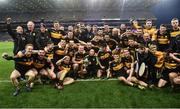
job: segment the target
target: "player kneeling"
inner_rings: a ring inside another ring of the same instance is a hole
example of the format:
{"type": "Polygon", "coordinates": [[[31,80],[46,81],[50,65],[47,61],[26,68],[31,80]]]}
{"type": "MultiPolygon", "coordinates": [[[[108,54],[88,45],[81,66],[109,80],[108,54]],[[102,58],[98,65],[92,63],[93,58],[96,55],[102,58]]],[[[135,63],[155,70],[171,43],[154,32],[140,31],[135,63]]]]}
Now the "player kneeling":
{"type": "Polygon", "coordinates": [[[175,55],[174,57],[173,53],[167,53],[165,58],[164,67],[163,71],[162,72],[161,77],[158,83],[158,87],[161,88],[165,86],[169,81],[169,79],[173,86],[174,82],[175,77],[179,76],[177,75],[179,71],[179,65],[178,67],[179,60],[175,55]]]}
{"type": "Polygon", "coordinates": [[[19,82],[19,78],[23,78],[27,77],[26,87],[27,91],[29,91],[30,92],[32,87],[31,84],[34,80],[34,79],[37,74],[38,73],[33,72],[32,68],[33,58],[32,53],[33,49],[33,45],[31,44],[27,44],[24,51],[20,51],[16,56],[10,56],[7,54],[3,54],[3,58],[7,60],[14,60],[15,62],[15,69],[11,74],[10,78],[12,82],[12,83],[15,87],[16,89],[14,93],[12,94],[15,96],[17,96],[20,92],[19,82]]]}
{"type": "Polygon", "coordinates": [[[71,64],[70,57],[69,56],[65,56],[65,57],[56,62],[56,64],[58,67],[59,68],[59,72],[57,73],[57,77],[59,80],[58,84],[57,85],[58,90],[59,89],[63,89],[64,87],[64,85],[66,85],[70,84],[74,82],[73,75],[74,77],[73,71],[72,62],[71,64]]]}
{"type": "Polygon", "coordinates": [[[55,84],[56,80],[56,76],[54,72],[52,71],[54,71],[54,67],[50,59],[46,58],[45,56],[45,52],[44,50],[40,50],[39,49],[38,54],[34,55],[33,60],[33,71],[37,73],[35,74],[39,74],[41,78],[41,81],[42,79],[44,84],[48,79],[49,78],[51,79],[54,84],[55,84]]]}

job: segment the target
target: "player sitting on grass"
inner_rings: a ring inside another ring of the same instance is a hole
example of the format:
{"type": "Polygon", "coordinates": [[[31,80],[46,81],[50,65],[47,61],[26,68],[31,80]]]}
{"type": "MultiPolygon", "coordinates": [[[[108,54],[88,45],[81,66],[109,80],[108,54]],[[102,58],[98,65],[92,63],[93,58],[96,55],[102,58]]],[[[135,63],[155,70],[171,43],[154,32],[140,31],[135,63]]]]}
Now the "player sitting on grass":
{"type": "Polygon", "coordinates": [[[70,60],[70,57],[69,56],[65,56],[65,57],[57,61],[56,63],[57,67],[58,65],[59,71],[57,74],[57,78],[59,79],[59,81],[56,87],[59,89],[63,89],[65,84],[66,85],[73,83],[74,81],[73,76],[74,76],[73,72],[74,73],[73,71],[72,64],[70,60]]]}
{"type": "Polygon", "coordinates": [[[2,57],[7,60],[14,60],[16,64],[15,65],[15,69],[11,74],[10,78],[12,82],[12,83],[15,87],[16,89],[14,93],[12,94],[15,96],[17,96],[20,92],[19,82],[18,80],[20,77],[25,78],[25,76],[27,77],[26,88],[28,92],[30,92],[32,87],[31,84],[32,83],[34,79],[37,74],[38,73],[33,72],[32,68],[33,58],[32,53],[33,49],[33,45],[31,44],[27,44],[24,51],[20,52],[15,56],[9,56],[8,54],[4,53],[2,57]]]}
{"type": "MultiPolygon", "coordinates": [[[[135,77],[134,70],[134,64],[135,64],[133,56],[131,55],[128,49],[123,49],[122,52],[123,54],[122,59],[124,66],[125,71],[128,75],[127,80],[130,81],[135,84],[138,84],[138,88],[143,89],[149,85],[144,82],[140,80],[139,80],[135,77]]],[[[121,79],[123,79],[122,77],[121,79]]]]}

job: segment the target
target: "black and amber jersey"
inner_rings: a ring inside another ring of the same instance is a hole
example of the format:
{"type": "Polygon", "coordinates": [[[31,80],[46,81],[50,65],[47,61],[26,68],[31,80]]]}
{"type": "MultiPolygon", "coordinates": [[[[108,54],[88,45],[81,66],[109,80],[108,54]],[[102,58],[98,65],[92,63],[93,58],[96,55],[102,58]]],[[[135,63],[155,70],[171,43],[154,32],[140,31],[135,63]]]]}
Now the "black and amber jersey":
{"type": "Polygon", "coordinates": [[[52,50],[46,51],[46,55],[45,56],[50,60],[54,59],[53,58],[54,52],[53,48],[52,50]]]}
{"type": "Polygon", "coordinates": [[[39,56],[38,55],[34,55],[33,58],[33,67],[37,69],[50,68],[51,64],[50,65],[50,60],[49,62],[47,58],[41,58],[43,59],[39,58],[39,56]]]}
{"type": "Polygon", "coordinates": [[[157,52],[153,53],[155,57],[156,55],[157,60],[155,65],[153,65],[157,68],[162,68],[164,63],[164,53],[160,51],[155,51],[157,52]]]}
{"type": "Polygon", "coordinates": [[[148,28],[144,26],[143,32],[145,33],[149,33],[151,37],[154,35],[157,30],[155,27],[149,28],[148,28]]]}
{"type": "Polygon", "coordinates": [[[50,35],[51,41],[55,44],[53,45],[57,45],[61,40],[65,34],[65,32],[61,30],[57,30],[51,29],[50,31],[50,35]]]}
{"type": "Polygon", "coordinates": [[[166,57],[165,58],[164,67],[168,69],[176,69],[177,67],[177,62],[173,59],[168,56],[166,57]]]}
{"type": "Polygon", "coordinates": [[[163,34],[162,33],[161,35],[159,30],[157,33],[156,39],[157,37],[157,44],[160,45],[165,45],[169,44],[170,40],[170,35],[168,31],[163,34]]]}
{"type": "Polygon", "coordinates": [[[170,29],[170,36],[173,38],[177,37],[175,36],[180,36],[180,29],[179,28],[175,30],[174,29],[170,29]]]}
{"type": "Polygon", "coordinates": [[[123,67],[124,66],[123,61],[122,63],[119,59],[119,61],[115,62],[117,61],[112,61],[110,64],[110,70],[111,72],[116,71],[120,71],[123,67]]]}
{"type": "Polygon", "coordinates": [[[55,47],[54,48],[54,56],[53,56],[56,61],[58,61],[58,60],[63,58],[66,54],[67,53],[65,48],[57,46],[55,47]]]}
{"type": "Polygon", "coordinates": [[[64,63],[63,60],[58,67],[60,71],[65,70],[69,71],[72,70],[72,63],[71,62],[67,64],[68,63],[64,63]]]}
{"type": "Polygon", "coordinates": [[[101,51],[101,49],[98,53],[98,57],[101,64],[101,65],[105,66],[109,65],[109,63],[112,59],[112,53],[109,51],[101,51]]]}
{"type": "Polygon", "coordinates": [[[128,56],[122,57],[122,61],[124,64],[124,68],[125,66],[128,70],[129,69],[131,68],[131,64],[134,63],[134,57],[130,55],[131,56],[128,56]]]}
{"type": "Polygon", "coordinates": [[[22,67],[25,66],[32,66],[33,60],[33,55],[25,55],[21,57],[14,57],[13,60],[18,64],[22,65],[22,67]]]}
{"type": "Polygon", "coordinates": [[[66,54],[66,52],[65,48],[64,48],[57,46],[55,48],[54,46],[54,51],[53,58],[52,62],[53,62],[56,68],[57,68],[55,63],[59,60],[63,58],[66,54]]]}
{"type": "Polygon", "coordinates": [[[77,52],[74,54],[75,60],[76,61],[80,61],[84,59],[87,54],[85,52],[83,53],[77,52]]]}

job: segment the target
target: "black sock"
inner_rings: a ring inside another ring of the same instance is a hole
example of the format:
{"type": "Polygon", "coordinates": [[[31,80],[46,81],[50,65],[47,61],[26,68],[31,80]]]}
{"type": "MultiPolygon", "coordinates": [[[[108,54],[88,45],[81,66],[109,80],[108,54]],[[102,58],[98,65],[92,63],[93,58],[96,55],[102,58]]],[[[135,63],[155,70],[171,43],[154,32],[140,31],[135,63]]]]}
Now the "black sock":
{"type": "Polygon", "coordinates": [[[63,85],[63,80],[59,80],[59,83],[62,87],[63,85]]]}

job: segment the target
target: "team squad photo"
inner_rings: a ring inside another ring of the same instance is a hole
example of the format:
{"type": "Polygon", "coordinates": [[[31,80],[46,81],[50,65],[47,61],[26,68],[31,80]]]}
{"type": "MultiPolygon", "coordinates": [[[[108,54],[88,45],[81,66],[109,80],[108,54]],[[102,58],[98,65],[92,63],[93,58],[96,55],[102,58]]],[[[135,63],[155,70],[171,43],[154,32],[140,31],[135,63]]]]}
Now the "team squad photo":
{"type": "MultiPolygon", "coordinates": [[[[57,92],[56,96],[61,93],[65,94],[66,88],[75,87],[81,82],[85,82],[89,85],[91,80],[94,84],[91,88],[95,89],[100,88],[97,84],[101,84],[98,82],[105,82],[103,87],[105,87],[108,82],[118,82],[106,87],[110,93],[113,87],[119,88],[124,87],[124,89],[138,91],[143,94],[147,90],[153,92],[154,90],[158,91],[166,96],[167,92],[163,92],[162,90],[166,89],[171,94],[168,96],[175,96],[176,100],[179,100],[180,96],[178,92],[180,91],[180,31],[179,18],[175,16],[171,16],[171,19],[158,25],[155,23],[154,19],[147,18],[142,21],[136,18],[131,18],[127,19],[127,23],[121,23],[115,26],[114,25],[104,21],[102,25],[94,24],[87,22],[79,21],[72,24],[66,24],[66,26],[62,20],[54,20],[48,24],[47,21],[51,19],[42,18],[38,21],[30,20],[26,21],[25,25],[17,24],[15,18],[10,15],[3,18],[3,27],[8,34],[10,41],[0,42],[1,63],[2,67],[0,68],[8,68],[8,70],[0,70],[1,75],[6,72],[6,82],[1,82],[0,86],[9,83],[6,87],[9,87],[7,95],[12,97],[14,99],[23,96],[28,96],[28,94],[34,93],[45,85],[49,88],[41,90],[52,90],[57,92]],[[9,44],[10,49],[4,49],[8,46],[5,43],[9,44]]],[[[84,90],[88,87],[82,86],[79,90],[84,90]]],[[[178,108],[180,105],[178,102],[174,106],[178,108]]],[[[102,105],[104,108],[109,105],[102,105]]],[[[102,88],[101,92],[106,91],[102,88]]],[[[94,91],[94,97],[97,92],[94,91]]],[[[102,100],[106,94],[101,97],[102,100]]],[[[83,105],[83,107],[89,107],[87,104],[87,106],[83,105]]],[[[120,105],[116,105],[113,107],[117,107],[120,105]]],[[[168,106],[173,108],[173,105],[168,106]]],[[[95,105],[95,106],[100,107],[102,106],[95,105]]],[[[4,92],[0,91],[3,95],[4,92]]],[[[79,107],[78,106],[71,106],[73,107],[79,107]]],[[[6,89],[0,88],[0,89],[4,90],[6,89]]]]}

